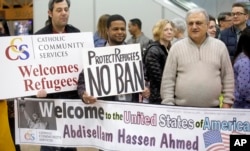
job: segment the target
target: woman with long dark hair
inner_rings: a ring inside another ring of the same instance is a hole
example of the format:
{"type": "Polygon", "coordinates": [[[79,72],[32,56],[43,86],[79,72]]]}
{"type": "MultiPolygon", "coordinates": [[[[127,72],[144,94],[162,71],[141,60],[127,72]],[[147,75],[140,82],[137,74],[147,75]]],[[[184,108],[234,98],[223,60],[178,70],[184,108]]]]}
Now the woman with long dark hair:
{"type": "Polygon", "coordinates": [[[235,101],[233,107],[236,108],[245,108],[249,109],[250,107],[250,42],[250,29],[245,29],[242,33],[239,39],[238,45],[237,46],[237,50],[235,54],[234,62],[233,67],[234,67],[235,85],[235,91],[234,93],[235,97],[235,101]]]}

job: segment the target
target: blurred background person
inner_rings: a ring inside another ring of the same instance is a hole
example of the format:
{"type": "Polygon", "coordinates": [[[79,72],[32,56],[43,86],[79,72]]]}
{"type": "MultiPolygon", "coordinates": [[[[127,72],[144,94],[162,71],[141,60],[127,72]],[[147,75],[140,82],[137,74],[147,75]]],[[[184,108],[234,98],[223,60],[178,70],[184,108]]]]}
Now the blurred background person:
{"type": "Polygon", "coordinates": [[[220,40],[222,40],[225,44],[226,45],[230,56],[231,62],[233,62],[233,58],[234,58],[238,41],[242,31],[246,28],[250,28],[248,25],[247,27],[248,14],[248,10],[247,6],[243,3],[234,3],[232,6],[232,10],[231,12],[233,25],[230,27],[223,30],[220,34],[220,40]]]}
{"type": "Polygon", "coordinates": [[[184,19],[179,18],[175,18],[171,21],[173,22],[175,26],[174,33],[174,38],[173,43],[174,43],[184,38],[185,36],[186,27],[186,23],[184,19]]]}
{"type": "Polygon", "coordinates": [[[10,36],[10,33],[7,22],[5,19],[1,18],[0,19],[0,30],[1,36],[10,36]]]}
{"type": "Polygon", "coordinates": [[[217,21],[218,19],[218,25],[220,29],[220,31],[221,31],[232,26],[233,24],[232,19],[231,12],[221,12],[218,16],[217,21]]]}
{"type": "Polygon", "coordinates": [[[174,29],[175,27],[173,22],[163,19],[157,22],[154,26],[152,31],[154,40],[148,47],[143,57],[143,61],[145,66],[145,80],[150,83],[149,84],[150,95],[149,98],[149,103],[154,104],[161,104],[162,99],[161,98],[160,93],[160,89],[161,85],[162,75],[169,50],[171,46],[171,41],[173,40],[174,34],[174,29]]]}
{"type": "Polygon", "coordinates": [[[214,17],[210,15],[209,14],[209,19],[208,30],[207,31],[208,35],[214,38],[217,38],[217,34],[216,21],[214,17]]]}
{"type": "Polygon", "coordinates": [[[127,44],[141,43],[140,44],[142,52],[143,53],[146,49],[148,45],[151,41],[149,37],[148,39],[147,35],[146,37],[142,31],[142,23],[140,19],[136,18],[132,19],[131,19],[128,24],[128,29],[129,33],[133,36],[131,38],[127,40],[127,44]]]}
{"type": "MultiPolygon", "coordinates": [[[[128,30],[131,35],[131,38],[127,40],[127,44],[132,44],[139,43],[141,48],[141,51],[142,57],[148,46],[152,41],[152,40],[146,36],[144,34],[142,31],[142,24],[141,20],[137,18],[133,18],[132,20],[131,18],[128,24],[128,30]]],[[[141,94],[140,93],[139,98],[140,102],[146,103],[150,102],[148,100],[148,98],[143,98],[141,94]]],[[[146,80],[145,82],[146,88],[149,85],[146,80]]]]}
{"type": "Polygon", "coordinates": [[[107,21],[110,16],[109,14],[105,14],[101,16],[100,15],[97,26],[97,30],[94,34],[94,46],[97,47],[101,47],[105,46],[105,45],[107,41],[107,34],[106,27],[107,21]]]}
{"type": "Polygon", "coordinates": [[[243,108],[250,109],[250,42],[250,29],[244,29],[242,33],[239,40],[237,47],[237,50],[235,54],[235,57],[233,66],[234,70],[235,85],[235,89],[234,96],[235,94],[235,99],[234,103],[233,108],[243,108]]]}

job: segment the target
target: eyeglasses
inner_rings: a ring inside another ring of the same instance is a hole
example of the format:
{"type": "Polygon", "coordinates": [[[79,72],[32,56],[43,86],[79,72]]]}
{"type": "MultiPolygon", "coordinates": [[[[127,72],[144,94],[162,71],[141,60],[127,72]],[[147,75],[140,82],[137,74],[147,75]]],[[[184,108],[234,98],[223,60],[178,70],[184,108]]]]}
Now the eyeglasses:
{"type": "Polygon", "coordinates": [[[233,16],[237,16],[246,15],[245,13],[239,12],[233,13],[232,11],[231,15],[233,16]]]}
{"type": "Polygon", "coordinates": [[[221,21],[227,22],[231,22],[233,20],[223,20],[221,21]]]}

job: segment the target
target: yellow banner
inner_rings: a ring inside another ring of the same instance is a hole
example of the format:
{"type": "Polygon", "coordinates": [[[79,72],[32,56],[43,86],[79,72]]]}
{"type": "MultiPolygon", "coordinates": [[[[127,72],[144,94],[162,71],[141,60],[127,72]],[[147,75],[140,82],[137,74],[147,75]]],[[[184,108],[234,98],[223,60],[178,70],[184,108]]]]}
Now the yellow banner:
{"type": "Polygon", "coordinates": [[[13,142],[10,131],[9,124],[8,120],[7,103],[6,101],[0,101],[0,117],[1,121],[0,128],[0,151],[15,151],[14,143],[13,142]]]}

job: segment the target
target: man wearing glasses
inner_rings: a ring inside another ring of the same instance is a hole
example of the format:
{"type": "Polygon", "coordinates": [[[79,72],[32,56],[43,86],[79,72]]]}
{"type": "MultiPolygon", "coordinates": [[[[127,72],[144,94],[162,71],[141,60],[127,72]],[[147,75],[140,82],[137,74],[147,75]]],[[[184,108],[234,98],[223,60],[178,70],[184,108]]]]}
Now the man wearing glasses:
{"type": "Polygon", "coordinates": [[[242,31],[246,28],[250,28],[250,27],[247,26],[248,14],[248,10],[245,4],[243,3],[234,3],[232,6],[232,11],[231,13],[233,25],[230,27],[222,31],[221,30],[220,38],[225,44],[227,47],[232,62],[236,49],[238,40],[242,31]]]}

